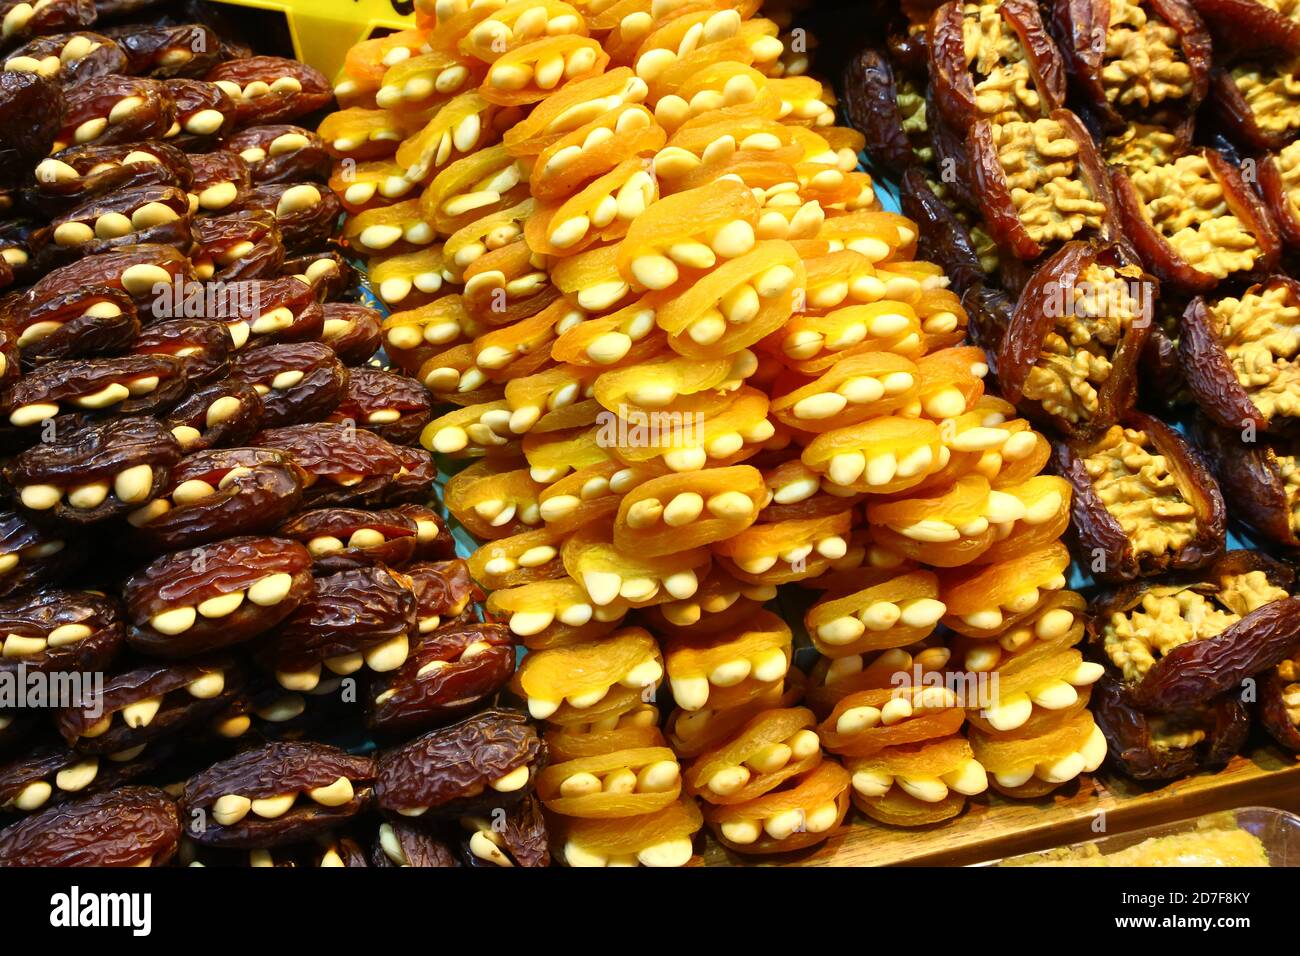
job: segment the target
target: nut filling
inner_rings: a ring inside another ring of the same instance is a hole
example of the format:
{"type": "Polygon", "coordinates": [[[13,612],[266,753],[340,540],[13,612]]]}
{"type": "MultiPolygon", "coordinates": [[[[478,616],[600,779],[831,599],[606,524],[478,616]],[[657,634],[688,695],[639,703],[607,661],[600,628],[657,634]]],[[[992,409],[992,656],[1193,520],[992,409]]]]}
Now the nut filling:
{"type": "Polygon", "coordinates": [[[1271,286],[1258,291],[1249,291],[1239,298],[1224,298],[1209,309],[1210,317],[1222,342],[1238,381],[1260,413],[1270,422],[1277,417],[1294,417],[1300,414],[1300,366],[1296,359],[1300,346],[1300,306],[1288,286],[1271,286]]]}
{"type": "Polygon", "coordinates": [[[1182,55],[1179,34],[1172,26],[1146,9],[1142,3],[1129,0],[1111,0],[1109,26],[1105,41],[1106,46],[1101,73],[1101,78],[1107,101],[1118,107],[1145,108],[1168,100],[1188,97],[1193,87],[1191,68],[1182,55]]]}
{"type": "Polygon", "coordinates": [[[1300,140],[1291,144],[1274,154],[1274,159],[1280,178],[1284,197],[1292,216],[1300,219],[1300,140]]]}
{"type": "Polygon", "coordinates": [[[964,8],[963,34],[967,64],[973,75],[976,106],[981,115],[997,124],[1042,115],[1043,106],[1040,95],[1035,87],[1028,60],[1016,33],[1004,19],[997,4],[967,4],[964,8]]]}
{"type": "Polygon", "coordinates": [[[1045,118],[1026,122],[1015,121],[993,126],[992,132],[999,162],[1004,172],[1017,215],[1032,238],[1040,243],[1071,239],[1086,229],[1099,229],[1106,206],[1097,201],[1090,188],[1081,176],[1078,161],[1079,146],[1057,120],[1045,118]]]}
{"type": "Polygon", "coordinates": [[[1290,526],[1293,531],[1300,535],[1300,463],[1295,455],[1282,455],[1278,454],[1276,459],[1279,473],[1284,485],[1284,490],[1286,494],[1290,526]]]}
{"type": "Polygon", "coordinates": [[[1300,726],[1300,658],[1299,654],[1279,663],[1276,674],[1285,682],[1282,688],[1282,699],[1288,718],[1293,725],[1300,726]]]}
{"type": "Polygon", "coordinates": [[[1156,166],[1173,163],[1179,150],[1179,140],[1176,135],[1156,126],[1132,123],[1121,133],[1103,140],[1102,145],[1103,158],[1109,163],[1135,170],[1147,171],[1156,166]]]}
{"type": "Polygon", "coordinates": [[[1164,456],[1159,454],[1147,433],[1117,425],[1111,427],[1084,462],[1096,494],[1130,540],[1135,556],[1176,554],[1194,538],[1198,531],[1194,508],[1182,491],[1164,456]]]}
{"type": "Polygon", "coordinates": [[[1142,275],[1136,267],[1124,267],[1119,270],[1094,263],[1080,274],[1071,289],[1072,303],[1058,312],[1054,329],[1044,337],[1042,354],[1029,372],[1022,391],[1025,397],[1041,404],[1045,411],[1073,423],[1089,420],[1099,412],[1098,391],[1110,377],[1115,353],[1127,329],[1143,311],[1141,303],[1129,293],[1132,283],[1142,275]]]}
{"type": "Polygon", "coordinates": [[[1181,258],[1194,268],[1220,279],[1234,272],[1250,270],[1263,252],[1256,238],[1229,209],[1223,188],[1203,156],[1194,154],[1132,174],[1131,179],[1150,222],[1181,258]]]}
{"type": "Polygon", "coordinates": [[[1230,70],[1230,79],[1250,110],[1256,124],[1267,133],[1284,134],[1300,130],[1300,78],[1296,74],[1296,61],[1265,65],[1255,63],[1242,64],[1230,70]]]}

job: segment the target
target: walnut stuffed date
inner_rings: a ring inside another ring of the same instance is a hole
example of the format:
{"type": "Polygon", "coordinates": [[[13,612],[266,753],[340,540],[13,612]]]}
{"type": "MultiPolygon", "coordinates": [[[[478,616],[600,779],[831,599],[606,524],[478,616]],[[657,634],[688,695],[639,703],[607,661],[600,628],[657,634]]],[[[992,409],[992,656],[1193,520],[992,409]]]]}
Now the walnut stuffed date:
{"type": "Polygon", "coordinates": [[[186,780],[180,804],[187,835],[202,845],[231,848],[272,848],[308,839],[338,827],[363,811],[370,802],[376,762],[369,756],[354,756],[334,747],[317,743],[284,741],[271,743],[220,762],[186,780]]]}
{"type": "Polygon", "coordinates": [[[118,867],[164,865],[175,853],[182,834],[177,805],[162,791],[154,787],[123,787],[57,806],[0,831],[0,866],[113,866],[118,867]]]}
{"type": "Polygon", "coordinates": [[[1219,428],[1200,418],[1196,424],[1197,441],[1211,463],[1232,515],[1269,540],[1286,548],[1300,548],[1300,470],[1297,466],[1297,456],[1300,452],[1291,436],[1264,435],[1251,442],[1242,441],[1242,431],[1219,428]]]}
{"type": "Polygon", "coordinates": [[[282,538],[240,536],[164,555],[126,579],[124,596],[131,627],[126,638],[133,648],[145,654],[172,659],[188,657],[250,640],[281,623],[313,596],[310,554],[299,544],[282,538]]]}
{"type": "Polygon", "coordinates": [[[531,789],[531,785],[546,762],[546,747],[522,713],[500,709],[489,709],[450,726],[429,732],[378,757],[375,800],[380,810],[394,818],[420,817],[430,813],[437,817],[456,817],[522,799],[531,789]]]}
{"type": "Polygon", "coordinates": [[[1169,426],[1143,413],[1131,412],[1096,438],[1058,443],[1053,452],[1053,468],[1072,485],[1072,533],[1078,554],[1102,581],[1128,580],[1169,570],[1187,570],[1205,566],[1221,554],[1225,540],[1226,510],[1219,487],[1199,454],[1169,426]]]}

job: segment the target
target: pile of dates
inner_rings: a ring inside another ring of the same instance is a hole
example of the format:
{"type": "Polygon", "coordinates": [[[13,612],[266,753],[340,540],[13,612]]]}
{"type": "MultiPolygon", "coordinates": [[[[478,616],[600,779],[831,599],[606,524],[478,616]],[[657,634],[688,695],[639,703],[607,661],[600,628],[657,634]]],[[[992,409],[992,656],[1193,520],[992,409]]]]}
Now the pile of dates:
{"type": "Polygon", "coordinates": [[[784,5],[646,4],[604,10],[553,0],[488,3],[433,0],[416,5],[416,28],[355,46],[336,92],[340,107],[317,130],[336,162],[329,182],[347,212],[342,241],[365,258],[375,291],[393,310],[381,329],[386,355],[433,394],[437,407],[418,440],[447,465],[446,509],[479,543],[467,566],[487,595],[485,611],[528,649],[510,686],[544,730],[550,761],[535,783],[557,861],[574,866],[687,864],[701,828],[737,856],[808,850],[836,836],[854,811],[888,826],[924,826],[953,819],[989,790],[1032,799],[1087,778],[1107,751],[1087,704],[1102,667],[1083,658],[1085,600],[1067,587],[1071,483],[1047,474],[1051,443],[986,385],[991,356],[967,342],[968,315],[943,269],[919,252],[916,221],[884,211],[870,176],[857,167],[864,135],[837,124],[832,91],[806,74],[809,59],[784,5]],[[800,619],[811,642],[798,649],[791,624],[800,619]]]}
{"type": "Polygon", "coordinates": [[[515,671],[516,639],[505,626],[480,620],[480,593],[437,510],[432,457],[415,442],[432,415],[433,397],[419,381],[379,367],[381,314],[348,298],[354,278],[335,237],[341,204],[326,184],[331,158],[312,125],[334,93],[321,73],[296,61],[252,53],[206,5],[49,0],[6,6],[0,87],[0,671],[0,865],[546,865],[546,830],[532,791],[547,748],[521,712],[490,708],[515,671]]]}
{"type": "Polygon", "coordinates": [[[1299,619],[1291,569],[1256,552],[1225,551],[1229,526],[1289,557],[1300,544],[1300,445],[1300,286],[1289,274],[1300,239],[1295,170],[1300,169],[1300,100],[1290,86],[1294,60],[1300,53],[1300,17],[1259,0],[995,0],[968,4],[954,1],[889,6],[885,36],[856,56],[844,73],[845,104],[876,163],[901,180],[903,208],[920,223],[920,246],[951,274],[1004,397],[1054,437],[1050,469],[1069,484],[1072,503],[1068,541],[1079,567],[1102,585],[1090,605],[1089,657],[1106,670],[1091,699],[1116,768],[1140,779],[1168,779],[1224,764],[1243,745],[1252,712],[1283,748],[1300,749],[1299,619]]]}

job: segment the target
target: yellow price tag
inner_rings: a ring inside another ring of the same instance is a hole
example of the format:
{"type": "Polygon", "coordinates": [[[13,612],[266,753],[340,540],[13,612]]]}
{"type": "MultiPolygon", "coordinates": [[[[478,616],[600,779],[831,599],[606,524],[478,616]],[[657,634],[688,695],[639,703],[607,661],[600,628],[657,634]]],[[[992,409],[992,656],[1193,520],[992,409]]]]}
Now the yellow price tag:
{"type": "Polygon", "coordinates": [[[381,31],[411,29],[415,24],[413,0],[218,0],[230,5],[282,12],[286,18],[297,58],[321,71],[337,82],[347,52],[353,45],[369,37],[378,28],[388,28],[381,31]]]}

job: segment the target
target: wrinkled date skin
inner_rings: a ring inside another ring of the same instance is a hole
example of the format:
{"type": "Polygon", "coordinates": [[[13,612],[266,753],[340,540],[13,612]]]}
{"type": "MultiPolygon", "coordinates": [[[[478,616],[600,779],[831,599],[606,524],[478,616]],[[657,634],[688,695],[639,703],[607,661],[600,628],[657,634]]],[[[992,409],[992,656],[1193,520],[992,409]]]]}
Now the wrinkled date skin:
{"type": "MultiPolygon", "coordinates": [[[[1056,35],[1064,61],[1074,87],[1086,101],[1091,112],[1111,131],[1122,131],[1128,120],[1108,99],[1102,77],[1106,51],[1104,39],[1108,33],[1111,5],[1103,0],[1053,0],[1051,11],[1056,35]]],[[[1181,0],[1145,0],[1151,12],[1178,34],[1178,52],[1189,69],[1192,87],[1188,96],[1171,100],[1168,105],[1148,109],[1141,118],[1146,122],[1170,129],[1184,128],[1190,134],[1195,111],[1208,92],[1212,53],[1210,35],[1192,5],[1181,0]]]]}
{"type": "Polygon", "coordinates": [[[202,23],[186,23],[175,25],[145,26],[133,24],[114,29],[113,34],[129,59],[130,72],[158,77],[200,76],[221,61],[222,51],[220,38],[214,30],[202,23]]]}
{"type": "Polygon", "coordinates": [[[463,819],[461,823],[466,832],[461,843],[461,854],[469,867],[516,866],[528,868],[549,866],[551,861],[548,836],[541,802],[534,793],[506,812],[503,818],[489,820],[485,818],[463,819]]]}
{"type": "Polygon", "coordinates": [[[208,281],[229,281],[251,279],[270,279],[278,277],[284,261],[284,247],[273,215],[260,210],[245,210],[219,216],[198,218],[193,225],[193,237],[196,248],[192,255],[196,270],[208,281]]]}
{"type": "Polygon", "coordinates": [[[237,124],[239,128],[284,122],[325,107],[333,101],[333,88],[322,73],[303,63],[274,56],[257,56],[223,62],[212,69],[205,78],[226,87],[237,107],[237,124]]]}
{"type": "Polygon", "coordinates": [[[229,372],[233,343],[228,331],[222,324],[207,320],[182,318],[157,323],[144,330],[134,342],[130,351],[138,355],[165,355],[181,360],[187,383],[192,386],[220,380],[229,372]]]}
{"type": "Polygon", "coordinates": [[[202,152],[212,148],[235,126],[236,106],[225,90],[216,84],[197,79],[165,79],[165,85],[176,105],[176,122],[169,132],[169,141],[187,152],[202,152]]]}
{"type": "Polygon", "coordinates": [[[937,197],[928,183],[923,170],[912,168],[903,173],[900,185],[900,201],[904,215],[916,222],[919,228],[917,256],[938,263],[951,280],[953,291],[960,294],[985,279],[985,272],[967,229],[948,206],[937,197]]]}
{"type": "Polygon", "coordinates": [[[1259,702],[1256,709],[1260,722],[1277,743],[1284,748],[1294,753],[1300,752],[1300,730],[1292,720],[1284,695],[1288,682],[1275,669],[1260,678],[1259,702]]]}
{"type": "Polygon", "coordinates": [[[179,400],[187,386],[183,364],[180,359],[163,355],[135,355],[104,359],[82,359],[52,362],[42,365],[14,383],[0,395],[0,413],[15,427],[32,427],[61,413],[106,411],[115,415],[146,415],[164,412],[179,400]]]}
{"type": "MultiPolygon", "coordinates": [[[[1200,706],[1232,690],[1245,679],[1271,669],[1287,657],[1300,642],[1300,598],[1286,597],[1262,605],[1219,633],[1177,645],[1160,656],[1139,681],[1125,688],[1133,705],[1147,712],[1172,712],[1200,706]]],[[[1284,564],[1259,552],[1233,551],[1225,555],[1199,578],[1212,593],[1230,576],[1255,571],[1263,572],[1271,585],[1288,590],[1294,585],[1294,572],[1284,564]]],[[[1093,631],[1114,613],[1126,612],[1139,605],[1145,593],[1159,584],[1134,582],[1098,596],[1090,609],[1093,631]]]]}
{"type": "Polygon", "coordinates": [[[312,553],[316,574],[330,574],[377,564],[399,567],[414,558],[417,545],[417,527],[413,520],[395,509],[384,511],[371,511],[349,508],[325,508],[302,512],[279,526],[276,531],[277,535],[299,541],[312,553]]]}
{"type": "MultiPolygon", "coordinates": [[[[963,3],[953,0],[935,11],[929,26],[928,43],[931,80],[934,86],[936,105],[944,118],[954,129],[967,130],[980,116],[975,99],[974,81],[967,66],[963,3]]],[[[1037,5],[1031,0],[1004,0],[1000,5],[1002,17],[1018,39],[1027,59],[1032,79],[1041,99],[1043,114],[1062,107],[1066,93],[1066,74],[1061,55],[1044,26],[1037,5]]]]}
{"type": "Polygon", "coordinates": [[[182,833],[177,805],[163,791],[152,787],[123,787],[57,806],[0,831],[0,866],[105,866],[124,867],[165,864],[175,853],[182,833]]]}
{"type": "MultiPolygon", "coordinates": [[[[1219,280],[1211,274],[1195,268],[1172,247],[1144,215],[1142,200],[1124,167],[1114,166],[1110,172],[1115,203],[1122,229],[1146,267],[1165,284],[1190,293],[1207,292],[1218,284],[1219,280]]],[[[1224,200],[1229,210],[1255,238],[1261,251],[1253,272],[1268,276],[1275,268],[1282,249],[1277,227],[1258,193],[1244,182],[1238,169],[1216,149],[1206,147],[1202,152],[1212,173],[1222,187],[1224,200]]]]}
{"type": "Polygon", "coordinates": [[[0,6],[0,15],[8,24],[4,34],[4,45],[21,42],[30,37],[74,30],[95,24],[98,13],[96,3],[92,0],[53,0],[39,5],[5,0],[0,6]]]}
{"type": "Polygon", "coordinates": [[[140,77],[108,76],[70,87],[65,92],[65,110],[57,141],[60,149],[89,142],[99,144],[124,143],[164,138],[175,122],[176,106],[164,82],[140,77]],[[130,109],[119,107],[119,103],[130,100],[130,109]]]}
{"type": "Polygon", "coordinates": [[[192,168],[184,153],[170,145],[158,142],[71,146],[35,165],[32,185],[23,193],[29,203],[49,216],[55,216],[89,201],[121,191],[146,186],[169,186],[188,189],[192,181],[192,168]]]}
{"type": "Polygon", "coordinates": [[[263,428],[276,428],[326,419],[347,393],[349,373],[328,346],[315,342],[299,342],[266,345],[243,350],[235,360],[235,374],[249,382],[260,393],[263,409],[263,428]]]}
{"type": "Polygon", "coordinates": [[[1184,777],[1200,768],[1220,768],[1239,751],[1249,732],[1250,718],[1246,709],[1232,693],[1180,716],[1202,728],[1207,737],[1195,747],[1159,748],[1153,745],[1151,738],[1151,718],[1133,705],[1121,683],[1106,675],[1094,686],[1089,702],[1094,718],[1107,740],[1110,761],[1129,777],[1138,780],[1168,780],[1184,777]]]}
{"type": "Polygon", "coordinates": [[[419,382],[405,375],[369,367],[351,369],[344,394],[328,420],[336,422],[351,422],[368,429],[397,445],[413,445],[432,416],[432,400],[429,391],[419,382]]]}
{"type": "Polygon", "coordinates": [[[1089,449],[1088,441],[1054,442],[1052,470],[1071,483],[1072,489],[1071,536],[1079,558],[1094,566],[1099,555],[1103,560],[1102,570],[1094,571],[1100,580],[1115,582],[1170,571],[1197,569],[1208,564],[1223,552],[1226,532],[1226,508],[1218,484],[1200,455],[1168,425],[1143,413],[1131,411],[1120,420],[1124,427],[1143,431],[1152,437],[1155,452],[1162,456],[1195,510],[1196,535],[1175,552],[1166,551],[1158,555],[1137,554],[1129,537],[1096,492],[1083,460],[1089,449]]]}
{"type": "Polygon", "coordinates": [[[424,827],[397,820],[383,823],[371,847],[370,862],[372,866],[382,868],[405,867],[438,868],[457,867],[461,864],[447,844],[424,827]]]}
{"type": "Polygon", "coordinates": [[[200,387],[189,393],[167,416],[166,425],[184,450],[188,453],[244,443],[262,427],[262,403],[259,395],[250,383],[238,378],[227,378],[212,384],[200,387]]]}
{"type": "Polygon", "coordinates": [[[227,214],[235,210],[249,196],[252,186],[248,164],[237,155],[223,151],[191,153],[190,160],[194,172],[192,193],[197,203],[197,211],[200,216],[210,214],[227,214]]]}
{"type": "Polygon", "coordinates": [[[17,511],[0,511],[0,568],[0,599],[37,586],[57,583],[81,567],[87,558],[86,541],[79,535],[65,536],[62,531],[32,521],[17,511]]]}
{"type": "Polygon", "coordinates": [[[400,733],[423,729],[465,714],[491,698],[508,682],[514,671],[516,651],[514,638],[503,624],[448,624],[422,636],[401,669],[372,681],[370,689],[368,711],[368,725],[378,731],[400,733]]]}
{"type": "Polygon", "coordinates": [[[91,424],[28,449],[8,461],[0,471],[24,508],[75,523],[87,523],[121,515],[150,499],[165,483],[170,470],[180,458],[180,447],[175,438],[156,419],[132,416],[91,424]],[[68,498],[69,492],[91,485],[103,485],[109,488],[104,500],[92,507],[79,507],[68,498]]]}
{"type": "Polygon", "coordinates": [[[323,307],[324,322],[322,340],[333,348],[341,361],[347,366],[358,366],[369,360],[378,350],[382,342],[382,319],[377,311],[361,304],[337,302],[326,302],[323,307]]]}
{"type": "Polygon", "coordinates": [[[123,592],[131,625],[127,637],[128,643],[139,652],[171,659],[182,658],[244,642],[271,629],[294,613],[313,593],[310,556],[302,546],[283,538],[241,536],[166,555],[127,578],[123,592]]]}
{"type": "MultiPolygon", "coordinates": [[[[318,301],[324,303],[328,310],[329,305],[349,306],[365,308],[354,303],[334,303],[330,301],[344,295],[353,285],[355,271],[351,265],[336,248],[324,248],[302,252],[296,251],[293,256],[287,257],[281,268],[281,275],[298,277],[305,280],[312,286],[318,301]]],[[[341,360],[350,365],[357,363],[340,353],[341,360]]],[[[374,354],[372,350],[366,358],[374,354]]]]}
{"type": "Polygon", "coordinates": [[[212,717],[231,702],[246,679],[243,667],[232,657],[222,656],[178,663],[150,663],[113,675],[105,680],[101,691],[78,707],[65,707],[55,712],[55,726],[66,743],[79,752],[93,754],[115,754],[180,732],[212,717]]]}
{"type": "Polygon", "coordinates": [[[1292,450],[1286,439],[1280,444],[1266,440],[1242,442],[1240,429],[1218,428],[1202,417],[1197,419],[1195,432],[1198,444],[1211,464],[1234,518],[1245,522],[1261,535],[1287,548],[1300,548],[1300,539],[1291,523],[1291,504],[1278,453],[1287,454],[1292,450]]]}
{"type": "Polygon", "coordinates": [[[962,295],[962,305],[968,316],[969,322],[968,329],[972,342],[984,349],[992,374],[998,376],[997,358],[1014,310],[1015,300],[1003,290],[994,285],[982,281],[974,284],[962,295]]]}
{"type": "MultiPolygon", "coordinates": [[[[1213,114],[1234,144],[1248,151],[1280,150],[1296,137],[1294,128],[1275,129],[1259,122],[1255,112],[1240,91],[1228,69],[1218,66],[1210,76],[1210,102],[1213,114]]],[[[1271,67],[1266,59],[1261,73],[1276,72],[1291,82],[1291,67],[1284,63],[1271,67]]]]}
{"type": "Polygon", "coordinates": [[[308,839],[333,829],[360,814],[370,801],[376,763],[371,757],[351,755],[335,747],[316,743],[283,741],[271,743],[220,762],[188,779],[180,803],[187,834],[201,845],[232,848],[272,848],[308,839]],[[276,816],[260,814],[261,801],[292,797],[290,808],[276,816]],[[219,802],[224,797],[238,797],[236,809],[229,809],[219,802]]]}
{"type": "Polygon", "coordinates": [[[206,316],[222,321],[230,330],[237,349],[248,346],[319,339],[323,325],[323,311],[310,285],[295,277],[282,277],[268,280],[259,279],[240,284],[241,294],[219,297],[214,314],[206,316]]]}
{"type": "Polygon", "coordinates": [[[331,158],[322,139],[316,133],[286,123],[248,128],[228,138],[221,148],[240,155],[249,165],[253,182],[260,184],[291,183],[310,181],[326,182],[331,168],[331,158]]]}
{"type": "Polygon", "coordinates": [[[115,599],[93,592],[50,588],[33,594],[13,597],[0,602],[0,625],[4,634],[4,654],[0,658],[0,672],[15,672],[21,669],[31,672],[99,671],[109,666],[122,646],[124,631],[123,615],[115,599]]]}
{"type": "MultiPolygon", "coordinates": [[[[417,610],[420,633],[427,633],[445,624],[474,624],[479,620],[472,602],[482,600],[484,595],[472,578],[467,562],[461,559],[453,558],[448,560],[422,561],[406,568],[405,572],[411,579],[417,599],[417,610]]],[[[450,551],[455,547],[448,534],[444,542],[444,549],[450,551]]]]}
{"type": "Polygon", "coordinates": [[[166,244],[186,248],[190,237],[190,216],[188,194],[182,189],[169,185],[146,185],[120,190],[94,198],[63,213],[31,236],[30,247],[40,263],[48,267],[61,266],[81,257],[104,253],[122,246],[145,243],[166,244]]]}
{"type": "Polygon", "coordinates": [[[1210,29],[1221,48],[1239,53],[1269,50],[1300,52],[1300,21],[1285,13],[1258,0],[1192,0],[1193,5],[1210,29]]]}
{"type": "MultiPolygon", "coordinates": [[[[417,529],[417,544],[413,559],[422,562],[439,562],[455,557],[456,544],[443,519],[434,508],[414,502],[397,505],[395,510],[414,521],[417,529]]],[[[446,592],[457,595],[456,600],[462,595],[461,572],[448,565],[438,563],[431,566],[432,571],[449,582],[446,592]]],[[[475,601],[480,598],[475,591],[475,601]]],[[[464,572],[468,576],[468,565],[464,572]]],[[[417,594],[420,593],[417,581],[417,594]]]]}
{"type": "Polygon", "coordinates": [[[302,498],[303,471],[286,455],[273,449],[235,448],[198,452],[183,458],[173,471],[164,493],[130,516],[137,537],[150,551],[161,552],[193,547],[231,536],[254,534],[271,530],[280,521],[297,510],[302,498]]]}
{"type": "Polygon", "coordinates": [[[1025,382],[1044,351],[1044,342],[1056,326],[1059,307],[1064,306],[1064,294],[1088,284],[1079,278],[1093,265],[1118,269],[1128,264],[1128,256],[1119,246],[1072,241],[1067,243],[1040,265],[1021,292],[999,351],[997,363],[998,379],[1004,398],[1018,405],[1024,413],[1041,421],[1049,421],[1057,430],[1068,436],[1085,435],[1105,428],[1117,421],[1134,404],[1137,388],[1137,366],[1152,325],[1149,313],[1156,295],[1156,282],[1148,276],[1121,279],[1129,296],[1139,283],[1142,291],[1137,296],[1147,309],[1125,325],[1117,345],[1107,347],[1111,370],[1097,391],[1097,411],[1075,423],[1046,411],[1038,402],[1026,400],[1022,393],[1025,382]]]}
{"type": "Polygon", "coordinates": [[[307,183],[278,183],[256,185],[241,202],[243,208],[263,209],[274,214],[286,247],[296,249],[318,245],[330,238],[343,207],[334,193],[325,187],[307,183]]]}
{"type": "Polygon", "coordinates": [[[304,501],[310,506],[374,503],[389,497],[401,488],[394,489],[396,476],[407,464],[407,457],[399,448],[372,432],[346,425],[327,423],[299,425],[263,431],[253,437],[252,444],[280,449],[288,453],[312,477],[305,488],[304,501]]]}
{"type": "Polygon", "coordinates": [[[57,805],[71,799],[121,786],[155,768],[157,762],[144,755],[125,761],[98,761],[61,746],[38,746],[27,753],[0,767],[0,808],[13,812],[30,813],[57,805]]]}
{"type": "Polygon", "coordinates": [[[893,67],[887,55],[878,49],[868,47],[857,54],[845,69],[843,77],[844,107],[852,126],[865,134],[867,152],[896,176],[900,176],[918,162],[913,146],[903,127],[903,119],[897,103],[897,89],[893,67]]]}
{"type": "Polygon", "coordinates": [[[36,301],[30,293],[20,297],[11,313],[21,350],[22,366],[28,370],[50,362],[83,358],[123,351],[131,346],[140,331],[140,323],[134,302],[123,290],[105,286],[93,286],[36,301]]]}
{"type": "MultiPolygon", "coordinates": [[[[415,630],[416,601],[407,578],[384,567],[362,567],[316,579],[314,591],[258,650],[259,658],[278,672],[302,672],[326,660],[349,656],[406,636],[415,630]]],[[[294,545],[305,553],[305,547],[294,545]]]]}
{"type": "Polygon", "coordinates": [[[489,709],[452,725],[429,732],[405,744],[379,755],[375,791],[377,806],[388,815],[421,815],[430,812],[439,817],[457,817],[468,813],[506,805],[524,797],[546,762],[546,746],[523,713],[502,709],[489,709]],[[527,779],[510,779],[509,775],[527,767],[527,779]],[[504,781],[513,789],[502,791],[492,785],[504,781]]]}
{"type": "Polygon", "coordinates": [[[85,31],[37,37],[6,55],[6,68],[35,72],[50,76],[66,86],[88,81],[100,76],[130,72],[125,53],[113,39],[103,34],[85,31]]]}
{"type": "MultiPolygon", "coordinates": [[[[1241,383],[1223,344],[1216,322],[1211,318],[1209,305],[1203,296],[1197,296],[1188,305],[1183,314],[1178,350],[1184,381],[1202,411],[1219,426],[1240,431],[1249,428],[1259,432],[1270,430],[1270,421],[1253,402],[1241,383]]],[[[1248,289],[1247,293],[1264,294],[1280,290],[1293,302],[1300,302],[1300,282],[1280,274],[1248,289]]],[[[1283,416],[1278,424],[1283,424],[1288,420],[1283,416]]]]}
{"type": "Polygon", "coordinates": [[[15,187],[41,157],[47,155],[58,134],[60,121],[64,107],[64,96],[59,83],[33,73],[0,71],[0,183],[1,188],[15,187]]]}
{"type": "Polygon", "coordinates": [[[38,302],[64,294],[105,286],[126,291],[132,297],[142,321],[175,317],[167,312],[173,304],[171,296],[165,294],[168,288],[183,285],[194,280],[188,258],[173,246],[148,243],[118,247],[110,252],[86,257],[73,264],[54,270],[40,279],[29,292],[32,302],[38,302]]]}

